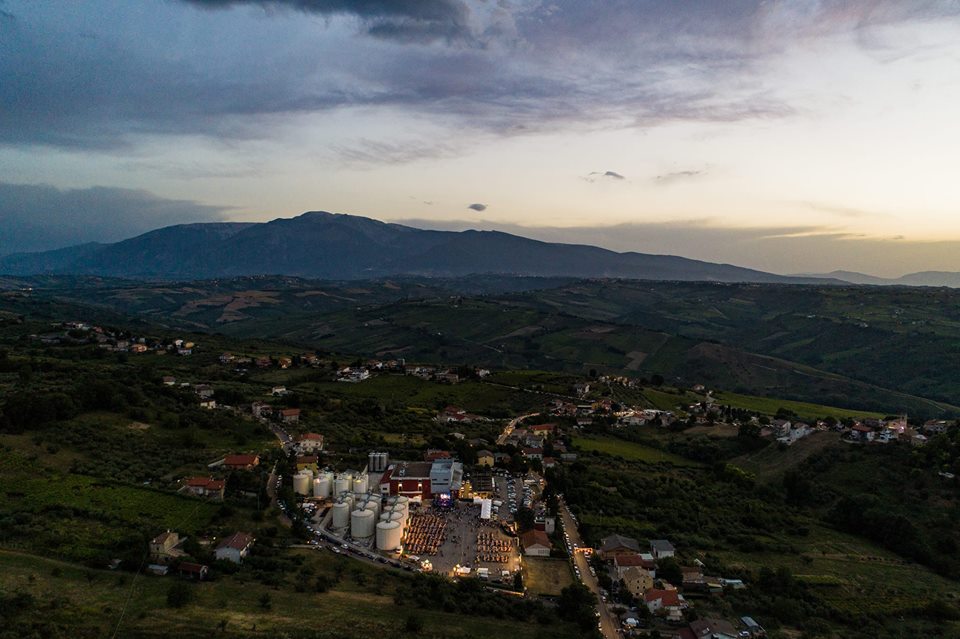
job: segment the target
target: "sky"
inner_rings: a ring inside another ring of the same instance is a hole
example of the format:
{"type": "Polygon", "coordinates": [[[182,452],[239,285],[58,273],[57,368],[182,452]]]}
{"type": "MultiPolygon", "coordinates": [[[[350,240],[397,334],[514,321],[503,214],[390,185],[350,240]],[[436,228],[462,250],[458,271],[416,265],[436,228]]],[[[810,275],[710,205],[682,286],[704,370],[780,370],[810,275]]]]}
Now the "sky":
{"type": "Polygon", "coordinates": [[[663,0],[0,0],[0,254],[119,239],[165,225],[198,221],[264,221],[317,209],[433,228],[494,228],[547,240],[601,245],[616,250],[674,254],[785,273],[855,270],[891,277],[918,270],[960,270],[960,183],[956,169],[960,143],[960,3],[956,0],[663,0]]]}

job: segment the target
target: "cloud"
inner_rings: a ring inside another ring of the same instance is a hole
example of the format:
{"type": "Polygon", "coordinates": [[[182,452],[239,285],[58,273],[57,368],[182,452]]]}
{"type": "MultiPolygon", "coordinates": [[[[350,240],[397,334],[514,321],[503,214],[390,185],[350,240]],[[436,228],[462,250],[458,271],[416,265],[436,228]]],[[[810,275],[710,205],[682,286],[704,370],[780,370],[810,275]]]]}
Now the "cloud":
{"type": "Polygon", "coordinates": [[[658,175],[653,179],[657,183],[663,185],[671,184],[680,181],[684,181],[697,178],[706,175],[707,171],[705,170],[682,170],[658,175]]]}
{"type": "Polygon", "coordinates": [[[615,171],[608,170],[601,172],[592,172],[583,178],[585,180],[592,183],[598,180],[607,180],[620,181],[625,180],[625,176],[615,171]]]}
{"type": "Polygon", "coordinates": [[[351,15],[360,19],[367,33],[375,37],[400,41],[426,43],[441,39],[450,41],[470,39],[469,18],[469,9],[462,0],[181,0],[189,4],[209,9],[221,9],[243,5],[259,6],[264,8],[286,9],[327,16],[342,15],[351,15]]]}
{"type": "Polygon", "coordinates": [[[375,140],[366,138],[362,138],[349,145],[336,145],[331,149],[337,161],[354,166],[387,165],[402,165],[422,160],[455,157],[459,152],[459,146],[439,141],[424,142],[415,140],[395,141],[375,140]]]}
{"type": "Polygon", "coordinates": [[[480,212],[484,211],[489,207],[485,204],[479,203],[473,203],[467,206],[468,209],[480,212]]]}
{"type": "Polygon", "coordinates": [[[15,184],[0,182],[0,254],[45,250],[89,242],[109,242],[124,239],[160,227],[184,223],[222,221],[228,208],[202,205],[192,201],[165,199],[141,190],[105,187],[63,190],[44,185],[15,184]]]}
{"type": "MultiPolygon", "coordinates": [[[[183,0],[142,5],[111,0],[88,0],[77,12],[59,12],[55,6],[23,0],[13,5],[18,18],[0,40],[0,105],[0,145],[124,151],[153,136],[201,136],[224,141],[269,137],[288,123],[345,109],[362,109],[423,118],[460,135],[483,133],[506,136],[567,128],[654,127],[676,122],[734,122],[795,117],[799,108],[777,90],[781,79],[766,75],[768,60],[799,43],[916,20],[956,17],[960,8],[955,2],[882,0],[801,2],[746,0],[735,2],[585,2],[581,0],[470,2],[463,0],[183,0]],[[97,15],[116,16],[108,23],[92,20],[97,15]]],[[[360,149],[354,162],[373,163],[377,155],[360,149]]],[[[386,149],[400,162],[408,161],[402,149],[386,149]]],[[[467,147],[455,145],[441,154],[459,154],[467,147]]],[[[884,40],[884,46],[895,49],[904,43],[884,40]]]]}
{"type": "Polygon", "coordinates": [[[829,213],[837,216],[849,218],[857,218],[886,216],[887,214],[881,212],[871,211],[850,207],[813,202],[806,201],[798,203],[809,209],[821,212],[829,213]]]}

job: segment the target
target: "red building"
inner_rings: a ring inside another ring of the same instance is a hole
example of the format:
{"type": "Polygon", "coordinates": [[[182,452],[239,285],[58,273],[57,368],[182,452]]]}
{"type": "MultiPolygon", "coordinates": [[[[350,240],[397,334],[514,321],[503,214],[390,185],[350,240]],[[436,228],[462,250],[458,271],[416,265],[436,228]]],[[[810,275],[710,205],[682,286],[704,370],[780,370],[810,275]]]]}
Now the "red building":
{"type": "Polygon", "coordinates": [[[380,480],[381,493],[385,495],[403,495],[411,498],[420,497],[428,500],[432,497],[430,476],[432,464],[428,462],[398,462],[389,467],[380,480]]]}

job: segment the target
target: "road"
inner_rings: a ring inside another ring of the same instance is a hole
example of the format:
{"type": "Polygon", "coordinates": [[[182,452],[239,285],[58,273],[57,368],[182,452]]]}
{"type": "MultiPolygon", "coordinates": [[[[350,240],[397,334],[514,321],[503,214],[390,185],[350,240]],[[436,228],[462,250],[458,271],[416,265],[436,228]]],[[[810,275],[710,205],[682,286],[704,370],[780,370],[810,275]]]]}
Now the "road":
{"type": "Polygon", "coordinates": [[[564,531],[569,535],[571,544],[573,548],[573,557],[575,565],[580,571],[582,581],[595,595],[597,599],[597,607],[600,613],[600,629],[605,639],[620,639],[621,635],[618,621],[610,612],[601,598],[600,586],[596,578],[591,575],[587,556],[579,550],[583,548],[582,540],[576,523],[572,517],[567,505],[561,499],[559,511],[564,531]]]}
{"type": "Polygon", "coordinates": [[[539,413],[532,413],[517,417],[512,420],[507,424],[502,432],[498,437],[496,442],[498,446],[504,444],[519,423],[525,419],[534,416],[539,415],[539,413]]]}

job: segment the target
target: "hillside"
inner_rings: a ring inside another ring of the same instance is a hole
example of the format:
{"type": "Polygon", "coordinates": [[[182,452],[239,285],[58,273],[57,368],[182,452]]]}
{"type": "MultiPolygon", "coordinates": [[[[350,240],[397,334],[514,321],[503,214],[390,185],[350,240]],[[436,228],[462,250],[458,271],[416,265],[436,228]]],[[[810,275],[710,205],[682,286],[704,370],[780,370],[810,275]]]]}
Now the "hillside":
{"type": "Polygon", "coordinates": [[[616,277],[648,279],[800,283],[824,280],[786,277],[725,264],[715,264],[674,256],[615,252],[597,247],[543,242],[504,233],[472,231],[456,232],[423,230],[362,217],[310,211],[292,219],[277,219],[264,223],[217,223],[170,226],[113,244],[88,245],[44,253],[11,255],[0,259],[0,274],[17,275],[50,273],[169,279],[190,279],[271,274],[331,279],[357,279],[403,275],[454,277],[482,273],[548,277],[616,277]]]}

